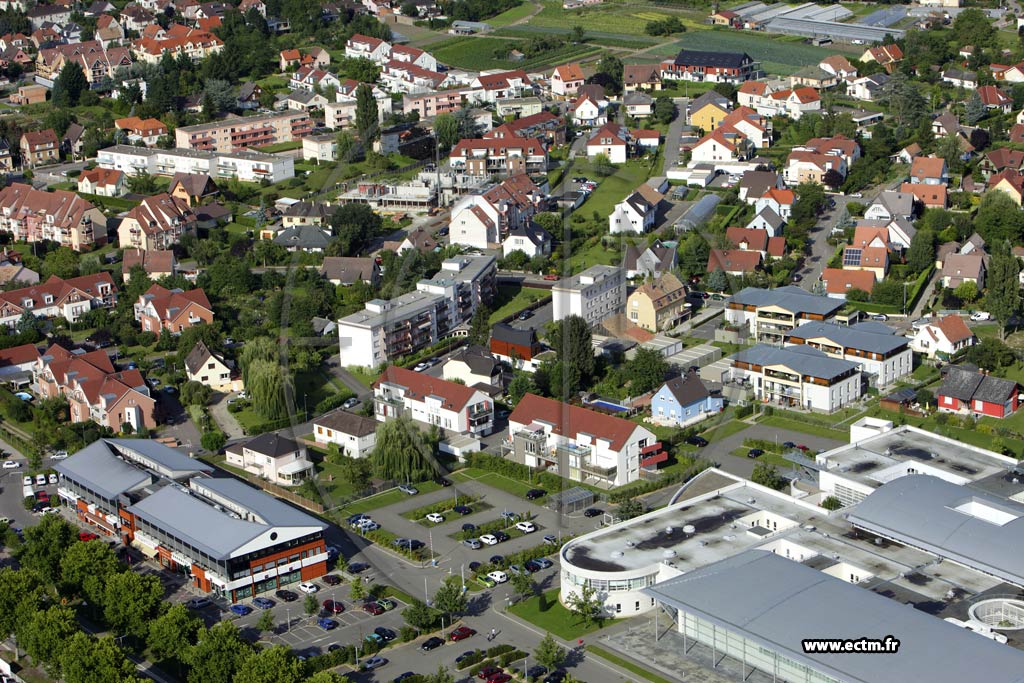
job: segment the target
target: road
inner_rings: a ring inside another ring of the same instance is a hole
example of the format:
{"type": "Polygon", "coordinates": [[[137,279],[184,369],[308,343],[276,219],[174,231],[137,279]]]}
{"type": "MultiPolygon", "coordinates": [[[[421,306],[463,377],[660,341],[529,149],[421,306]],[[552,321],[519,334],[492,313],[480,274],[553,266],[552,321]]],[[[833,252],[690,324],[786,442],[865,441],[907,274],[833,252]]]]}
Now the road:
{"type": "Polygon", "coordinates": [[[835,208],[823,215],[815,226],[810,230],[808,238],[810,243],[810,248],[805,267],[801,272],[802,278],[800,286],[811,292],[819,281],[823,271],[834,253],[835,247],[827,242],[833,228],[837,226],[847,204],[851,201],[863,201],[848,196],[838,195],[829,195],[835,202],[835,208]]]}
{"type": "Polygon", "coordinates": [[[682,128],[685,124],[685,116],[686,108],[689,102],[688,98],[673,98],[677,110],[675,118],[670,122],[664,145],[664,156],[665,160],[664,167],[666,171],[678,165],[680,152],[680,146],[681,132],[682,128]]]}

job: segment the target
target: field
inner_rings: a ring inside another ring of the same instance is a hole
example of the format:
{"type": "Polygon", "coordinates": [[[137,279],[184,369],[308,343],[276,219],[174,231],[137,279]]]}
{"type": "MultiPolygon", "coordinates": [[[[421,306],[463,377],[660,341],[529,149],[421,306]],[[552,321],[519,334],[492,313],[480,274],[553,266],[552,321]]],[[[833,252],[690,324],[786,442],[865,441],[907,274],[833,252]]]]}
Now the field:
{"type": "Polygon", "coordinates": [[[495,51],[501,49],[514,49],[520,42],[494,37],[460,37],[441,42],[431,46],[431,52],[440,61],[456,67],[476,70],[497,69],[529,69],[553,66],[568,61],[579,60],[598,56],[602,50],[601,46],[568,44],[557,49],[545,52],[532,58],[519,61],[495,58],[495,51]]]}
{"type": "Polygon", "coordinates": [[[535,9],[534,5],[528,1],[523,3],[487,20],[488,24],[497,27],[507,26],[515,22],[529,17],[535,9]]]}
{"type": "Polygon", "coordinates": [[[543,10],[529,21],[531,26],[571,30],[574,25],[581,25],[588,31],[603,32],[621,35],[646,36],[645,29],[648,23],[676,16],[689,29],[694,29],[701,25],[705,15],[701,12],[682,12],[622,5],[609,3],[584,9],[566,11],[562,9],[561,2],[545,2],[543,10]]]}
{"type": "MultiPolygon", "coordinates": [[[[587,31],[586,40],[592,45],[604,47],[615,47],[635,49],[644,49],[659,44],[662,40],[650,37],[626,36],[622,34],[591,31],[587,31]]],[[[560,28],[540,27],[526,24],[497,29],[491,35],[495,36],[517,38],[530,38],[540,35],[568,35],[572,30],[568,28],[560,28]]]]}
{"type": "Polygon", "coordinates": [[[761,62],[762,69],[771,73],[791,73],[804,66],[818,64],[824,57],[843,51],[839,46],[818,47],[802,43],[792,38],[721,29],[690,32],[679,40],[653,49],[651,53],[666,56],[676,55],[680,49],[731,51],[747,52],[754,60],[761,62]]]}

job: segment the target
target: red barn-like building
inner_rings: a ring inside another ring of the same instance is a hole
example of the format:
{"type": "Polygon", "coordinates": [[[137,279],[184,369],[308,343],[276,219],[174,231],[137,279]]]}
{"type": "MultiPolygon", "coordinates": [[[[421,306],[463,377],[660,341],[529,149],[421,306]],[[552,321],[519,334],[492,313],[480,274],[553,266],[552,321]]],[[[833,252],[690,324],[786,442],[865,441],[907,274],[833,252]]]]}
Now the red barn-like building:
{"type": "Polygon", "coordinates": [[[985,373],[952,366],[948,368],[945,378],[937,393],[938,408],[943,411],[999,418],[1007,417],[1015,413],[1019,406],[1020,386],[1013,380],[995,377],[985,373]]]}

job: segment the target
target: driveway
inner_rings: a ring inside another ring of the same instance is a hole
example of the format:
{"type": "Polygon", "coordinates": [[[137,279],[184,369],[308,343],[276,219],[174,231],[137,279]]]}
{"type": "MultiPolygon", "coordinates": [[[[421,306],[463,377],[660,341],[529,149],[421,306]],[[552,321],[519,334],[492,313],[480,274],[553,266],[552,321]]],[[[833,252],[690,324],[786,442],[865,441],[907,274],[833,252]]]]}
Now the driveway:
{"type": "Polygon", "coordinates": [[[790,441],[808,446],[811,451],[831,449],[843,444],[840,441],[763,425],[753,425],[741,432],[729,436],[719,441],[714,442],[699,452],[705,458],[720,463],[720,468],[728,473],[749,479],[753,472],[756,460],[732,455],[733,450],[744,448],[743,441],[748,438],[778,442],[790,441]]]}
{"type": "Polygon", "coordinates": [[[233,415],[228,410],[228,401],[231,395],[217,393],[213,403],[209,406],[210,415],[214,421],[218,424],[229,441],[240,439],[245,437],[244,430],[233,415]]]}

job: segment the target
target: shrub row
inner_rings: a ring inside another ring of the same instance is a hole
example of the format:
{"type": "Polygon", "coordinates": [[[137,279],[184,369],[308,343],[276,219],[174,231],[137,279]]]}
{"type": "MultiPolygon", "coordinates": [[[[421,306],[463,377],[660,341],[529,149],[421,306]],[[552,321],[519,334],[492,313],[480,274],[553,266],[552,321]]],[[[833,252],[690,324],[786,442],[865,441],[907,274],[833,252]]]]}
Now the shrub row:
{"type": "Polygon", "coordinates": [[[416,550],[411,550],[406,546],[394,546],[393,541],[398,537],[391,532],[382,528],[376,530],[363,533],[366,538],[383,547],[416,561],[422,561],[425,557],[424,548],[416,550]]]}
{"type": "Polygon", "coordinates": [[[734,415],[736,419],[742,419],[747,417],[753,414],[754,408],[753,404],[746,404],[748,405],[738,406],[735,410],[734,415]]]}
{"type": "Polygon", "coordinates": [[[346,401],[354,396],[352,392],[346,390],[327,397],[320,401],[315,407],[315,414],[321,415],[339,407],[346,401]]]}
{"type": "Polygon", "coordinates": [[[424,519],[427,514],[436,513],[443,513],[451,511],[456,505],[473,505],[477,503],[481,500],[481,496],[461,496],[456,504],[454,495],[452,498],[443,500],[433,504],[423,506],[407,512],[403,513],[403,517],[412,520],[417,520],[424,519]]]}
{"type": "Polygon", "coordinates": [[[663,475],[656,480],[638,482],[608,494],[609,503],[620,503],[626,500],[655,491],[675,483],[685,483],[704,470],[716,464],[702,458],[693,462],[683,469],[663,475]]]}
{"type": "Polygon", "coordinates": [[[786,450],[782,445],[773,440],[765,440],[761,439],[745,438],[743,442],[744,447],[751,448],[758,448],[766,452],[777,453],[781,453],[786,450]]]}
{"type": "MultiPolygon", "coordinates": [[[[524,534],[514,527],[515,522],[508,522],[504,519],[499,519],[477,525],[475,529],[470,531],[461,531],[456,534],[457,539],[461,541],[497,531],[505,531],[510,537],[515,538],[524,534]]],[[[521,516],[518,521],[530,520],[534,518],[531,512],[525,516],[521,516]]]]}
{"type": "Polygon", "coordinates": [[[480,452],[467,455],[467,465],[500,474],[519,481],[530,483],[532,478],[532,482],[540,488],[545,489],[549,493],[561,491],[563,487],[576,486],[576,482],[567,482],[557,475],[545,472],[535,474],[528,466],[499,457],[480,452]]]}

